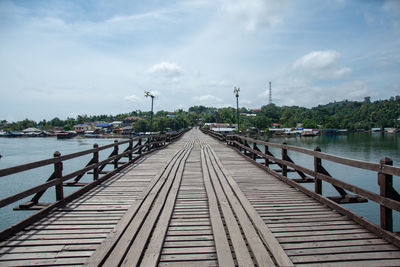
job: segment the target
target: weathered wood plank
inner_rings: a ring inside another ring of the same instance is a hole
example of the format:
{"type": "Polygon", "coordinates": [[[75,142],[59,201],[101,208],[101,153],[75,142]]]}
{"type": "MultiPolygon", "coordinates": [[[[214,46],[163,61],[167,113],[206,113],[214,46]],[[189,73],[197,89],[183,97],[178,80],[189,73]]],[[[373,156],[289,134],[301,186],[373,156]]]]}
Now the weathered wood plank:
{"type": "MultiPolygon", "coordinates": [[[[220,169],[221,167],[215,161],[209,147],[206,147],[205,154],[208,155],[207,159],[210,169],[212,165],[215,172],[216,176],[211,176],[213,179],[214,188],[220,188],[222,193],[224,192],[229,203],[233,211],[234,211],[239,222],[250,247],[254,256],[257,265],[262,266],[271,266],[275,264],[269,254],[269,253],[252,224],[252,222],[248,216],[247,216],[246,212],[237,198],[236,199],[237,195],[235,195],[225,180],[223,176],[224,175],[220,169]]],[[[251,208],[246,206],[245,208],[251,208]]],[[[239,251],[236,253],[240,253],[239,251]]]]}
{"type": "MultiPolygon", "coordinates": [[[[180,187],[184,169],[185,163],[191,152],[192,148],[190,148],[179,166],[177,171],[175,175],[175,180],[170,191],[168,193],[163,210],[159,218],[156,226],[153,232],[145,253],[141,261],[141,266],[155,266],[160,258],[162,247],[167,231],[174,207],[178,192],[180,187]]],[[[131,266],[135,265],[139,262],[140,258],[130,253],[124,264],[131,266]]],[[[130,250],[131,251],[139,250],[134,243],[130,250]]],[[[146,242],[143,243],[142,251],[146,245],[146,242]]],[[[150,232],[146,233],[149,237],[150,232]]]]}
{"type": "Polygon", "coordinates": [[[209,171],[206,166],[206,162],[204,152],[205,151],[201,150],[201,163],[204,182],[205,187],[209,203],[209,208],[210,218],[212,226],[212,230],[214,235],[215,240],[216,252],[218,256],[218,264],[221,266],[234,266],[233,256],[230,248],[220,212],[218,206],[217,198],[216,193],[212,185],[210,177],[209,171]]]}
{"type": "Polygon", "coordinates": [[[155,178],[154,178],[149,186],[142,194],[142,196],[128,211],[115,228],[112,235],[110,236],[98,247],[89,260],[88,265],[91,266],[96,266],[102,263],[106,260],[104,258],[108,256],[116,262],[109,262],[110,266],[117,266],[125,253],[125,248],[129,246],[131,238],[136,235],[136,233],[140,228],[142,221],[145,217],[157,194],[166,180],[168,174],[173,167],[173,165],[184,152],[180,150],[173,155],[172,160],[168,162],[155,178]],[[129,233],[130,237],[122,235],[126,232],[129,233]]]}
{"type": "MultiPolygon", "coordinates": [[[[235,253],[238,264],[244,266],[252,266],[254,263],[249,254],[248,249],[244,240],[241,235],[241,231],[234,214],[230,208],[229,203],[219,183],[215,181],[217,175],[213,172],[213,168],[209,164],[209,159],[206,159],[205,162],[208,166],[207,165],[208,172],[214,188],[223,216],[225,220],[226,226],[229,232],[230,237],[235,253]]],[[[204,150],[201,150],[205,155],[204,150]]]]}

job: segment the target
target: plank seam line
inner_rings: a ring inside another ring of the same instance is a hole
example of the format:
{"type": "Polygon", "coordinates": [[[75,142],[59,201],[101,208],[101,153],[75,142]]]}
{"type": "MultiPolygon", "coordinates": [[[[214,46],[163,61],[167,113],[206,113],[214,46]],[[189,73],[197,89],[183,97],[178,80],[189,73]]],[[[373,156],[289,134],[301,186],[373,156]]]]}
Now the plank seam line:
{"type": "Polygon", "coordinates": [[[167,189],[163,191],[164,195],[159,195],[158,202],[161,202],[160,205],[155,205],[155,207],[161,207],[155,212],[156,216],[152,223],[152,227],[145,228],[144,230],[149,229],[146,235],[145,232],[145,239],[139,248],[134,248],[135,243],[129,248],[128,257],[123,263],[123,265],[132,266],[136,265],[140,262],[140,266],[156,266],[161,253],[162,246],[165,236],[167,230],[168,224],[163,222],[170,220],[175,203],[177,194],[180,186],[186,161],[191,152],[193,146],[191,142],[188,142],[185,147],[186,150],[184,155],[180,162],[176,171],[171,180],[171,184],[167,189]],[[135,251],[142,251],[138,257],[133,257],[135,251]],[[146,251],[144,251],[146,243],[148,245],[146,251]],[[158,239],[159,235],[162,240],[158,239]]]}
{"type": "Polygon", "coordinates": [[[234,247],[235,251],[238,251],[240,257],[243,257],[244,250],[249,251],[245,254],[250,256],[256,262],[258,266],[274,266],[275,264],[262,240],[256,231],[251,221],[246,213],[227,183],[223,181],[222,173],[220,171],[213,161],[210,154],[209,145],[204,147],[207,158],[207,162],[214,175],[212,177],[214,186],[219,193],[218,196],[219,200],[226,203],[233,216],[234,216],[232,220],[235,220],[240,230],[232,231],[228,228],[230,235],[235,238],[236,236],[247,241],[246,247],[242,249],[234,247]],[[239,234],[242,231],[244,235],[239,234]]]}
{"type": "Polygon", "coordinates": [[[142,193],[141,195],[121,219],[110,234],[102,243],[91,256],[86,265],[91,266],[96,266],[101,265],[104,261],[109,255],[116,245],[116,243],[120,240],[130,224],[134,217],[142,206],[144,202],[152,191],[157,189],[155,188],[159,183],[159,182],[167,170],[172,168],[171,163],[172,165],[183,152],[181,148],[180,150],[176,151],[169,161],[165,164],[158,174],[154,177],[150,183],[142,193]]]}
{"type": "Polygon", "coordinates": [[[293,265],[290,259],[286,254],[276,238],[260,216],[250,202],[243,193],[228,171],[227,171],[214,150],[208,144],[208,148],[216,164],[220,169],[225,180],[228,184],[231,191],[232,190],[244,209],[264,243],[275,259],[280,266],[289,266],[293,265]]]}
{"type": "Polygon", "coordinates": [[[209,211],[212,228],[213,233],[217,256],[219,266],[235,266],[234,262],[229,244],[221,216],[218,206],[218,203],[215,191],[212,185],[209,171],[207,167],[203,148],[201,148],[201,164],[204,184],[206,189],[207,196],[209,204],[209,211]]]}

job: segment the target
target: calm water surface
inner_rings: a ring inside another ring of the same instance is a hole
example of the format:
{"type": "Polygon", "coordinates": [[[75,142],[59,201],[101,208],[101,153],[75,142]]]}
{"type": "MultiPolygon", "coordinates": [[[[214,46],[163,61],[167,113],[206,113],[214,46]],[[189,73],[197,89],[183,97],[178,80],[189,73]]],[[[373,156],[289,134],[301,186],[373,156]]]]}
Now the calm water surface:
{"type": "MultiPolygon", "coordinates": [[[[391,158],[396,166],[400,166],[400,134],[368,133],[350,133],[345,135],[295,138],[273,138],[268,141],[278,143],[287,142],[288,144],[313,149],[317,146],[324,152],[344,157],[378,163],[381,158],[386,156],[391,158]]],[[[76,139],[58,140],[54,138],[0,138],[0,152],[3,156],[0,160],[0,169],[52,157],[56,149],[63,155],[92,148],[94,143],[98,143],[100,146],[112,143],[114,139],[76,139]]],[[[45,182],[52,172],[52,165],[5,177],[0,177],[0,199],[22,191],[45,182]]],[[[374,192],[379,193],[376,173],[323,161],[323,166],[335,177],[374,192]]],[[[19,221],[33,212],[27,211],[11,211],[15,206],[30,199],[30,197],[7,207],[0,209],[0,229],[5,228],[19,221]]],[[[347,204],[346,207],[379,224],[379,206],[371,202],[358,204],[347,204]]],[[[64,163],[64,175],[85,166],[92,156],[88,156],[70,160],[64,163]]],[[[313,157],[289,151],[289,156],[298,164],[313,169],[313,157]]],[[[323,182],[323,195],[328,196],[338,195],[335,189],[330,185],[323,182]]],[[[54,201],[54,189],[50,188],[42,198],[41,202],[54,201]]],[[[399,213],[395,212],[395,230],[400,232],[400,218],[399,213]]],[[[400,184],[399,177],[394,176],[394,185],[396,189],[400,193],[400,184]]],[[[110,154],[112,149],[100,152],[100,159],[104,159],[110,154]]],[[[270,148],[271,152],[276,156],[280,156],[280,150],[270,148]]],[[[69,194],[73,188],[65,188],[65,195],[69,194]]],[[[302,184],[308,188],[313,189],[314,184],[302,184]]],[[[92,178],[88,175],[84,178],[88,181],[92,178]]],[[[120,150],[125,149],[124,145],[120,150]]],[[[295,177],[294,173],[289,174],[295,177]]]]}

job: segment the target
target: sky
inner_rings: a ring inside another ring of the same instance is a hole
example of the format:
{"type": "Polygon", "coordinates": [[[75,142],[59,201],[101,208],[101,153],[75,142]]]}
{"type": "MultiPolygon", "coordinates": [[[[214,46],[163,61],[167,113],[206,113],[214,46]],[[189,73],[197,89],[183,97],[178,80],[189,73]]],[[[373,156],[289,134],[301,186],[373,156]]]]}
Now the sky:
{"type": "Polygon", "coordinates": [[[259,108],[268,103],[269,82],[272,81],[272,102],[278,106],[291,105],[310,107],[346,99],[361,101],[368,95],[372,100],[385,99],[400,94],[400,1],[335,0],[327,1],[313,0],[281,1],[269,0],[168,0],[112,0],[59,1],[49,0],[0,0],[0,120],[16,121],[28,118],[38,121],[45,119],[75,117],[79,115],[119,114],[137,110],[150,111],[151,100],[144,97],[144,90],[155,94],[154,109],[172,111],[198,105],[220,108],[237,105],[233,87],[240,87],[239,105],[249,108],[259,108]]]}

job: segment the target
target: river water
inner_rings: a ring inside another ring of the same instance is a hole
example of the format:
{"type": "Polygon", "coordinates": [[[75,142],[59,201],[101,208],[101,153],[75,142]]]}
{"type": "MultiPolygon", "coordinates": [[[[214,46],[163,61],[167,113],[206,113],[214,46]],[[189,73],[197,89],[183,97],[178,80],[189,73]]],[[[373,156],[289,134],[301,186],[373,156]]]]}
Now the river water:
{"type": "MultiPolygon", "coordinates": [[[[400,166],[400,134],[370,133],[349,133],[336,136],[329,136],[286,138],[270,138],[270,142],[279,143],[286,142],[291,145],[314,149],[317,145],[324,152],[343,157],[378,163],[381,158],[390,157],[396,166],[400,166]]],[[[114,139],[76,139],[58,140],[54,138],[0,138],[0,154],[4,157],[0,158],[0,169],[53,157],[53,153],[58,150],[63,155],[92,148],[96,142],[101,146],[112,143],[114,139]]],[[[45,182],[52,172],[52,165],[0,178],[0,199],[4,198],[45,182]]],[[[323,165],[330,173],[334,177],[379,194],[376,173],[323,161],[323,165]]],[[[13,211],[12,208],[31,199],[27,198],[19,202],[0,209],[0,230],[8,227],[29,215],[33,211],[13,211]]],[[[346,204],[347,208],[351,209],[379,225],[379,206],[370,201],[368,203],[346,204]]],[[[85,166],[91,158],[91,154],[87,156],[65,162],[63,173],[67,174],[85,166]]],[[[295,163],[313,170],[313,157],[289,151],[289,155],[295,163]]],[[[328,196],[338,195],[335,189],[330,185],[323,182],[323,195],[328,196]]],[[[41,202],[49,202],[54,201],[54,188],[50,188],[42,198],[41,202]]],[[[395,230],[400,231],[400,214],[395,211],[395,230]]],[[[111,152],[113,148],[100,152],[100,160],[106,158],[111,152]]],[[[400,193],[400,184],[399,177],[394,176],[394,187],[400,193]]],[[[275,156],[280,157],[280,150],[270,148],[270,150],[275,156]]],[[[64,188],[64,195],[71,193],[73,188],[64,188]]],[[[313,189],[314,184],[301,184],[309,189],[313,189]]],[[[84,181],[90,181],[91,176],[87,174],[84,181]]],[[[120,147],[121,152],[127,145],[120,147]]],[[[289,175],[295,177],[294,172],[289,175]]]]}

